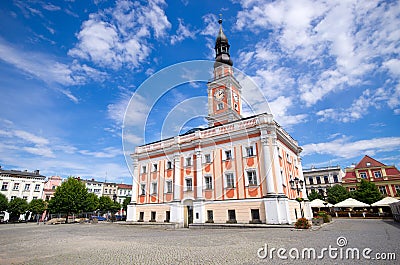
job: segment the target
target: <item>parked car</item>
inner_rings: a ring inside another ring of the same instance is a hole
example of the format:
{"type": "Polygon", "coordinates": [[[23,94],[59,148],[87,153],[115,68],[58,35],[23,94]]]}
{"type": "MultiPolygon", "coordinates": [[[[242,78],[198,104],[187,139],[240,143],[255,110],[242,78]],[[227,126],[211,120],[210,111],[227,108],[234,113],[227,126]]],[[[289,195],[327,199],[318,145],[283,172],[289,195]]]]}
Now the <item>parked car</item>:
{"type": "Polygon", "coordinates": [[[91,216],[91,220],[92,219],[96,218],[98,221],[104,221],[108,220],[104,217],[100,216],[91,216]]]}
{"type": "Polygon", "coordinates": [[[126,216],[122,215],[115,215],[115,220],[118,221],[126,221],[126,216]]]}

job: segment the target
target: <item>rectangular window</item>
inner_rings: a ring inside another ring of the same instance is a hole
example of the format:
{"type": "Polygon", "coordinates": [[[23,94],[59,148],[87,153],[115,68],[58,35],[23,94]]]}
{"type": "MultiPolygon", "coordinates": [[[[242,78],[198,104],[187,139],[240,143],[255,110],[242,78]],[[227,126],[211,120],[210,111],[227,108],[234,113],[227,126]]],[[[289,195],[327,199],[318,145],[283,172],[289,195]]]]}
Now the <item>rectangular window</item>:
{"type": "Polygon", "coordinates": [[[192,180],[191,178],[187,178],[186,180],[185,178],[186,187],[186,191],[192,191],[193,187],[192,184],[192,180]]]}
{"type": "Polygon", "coordinates": [[[192,157],[187,157],[186,160],[186,166],[191,166],[192,165],[191,158],[192,157]]]}
{"type": "Polygon", "coordinates": [[[140,212],[139,215],[139,220],[137,220],[143,222],[144,218],[144,212],[140,212]]]}
{"type": "Polygon", "coordinates": [[[366,173],[364,172],[360,172],[360,177],[364,179],[368,178],[367,177],[366,173]]]}
{"type": "Polygon", "coordinates": [[[167,189],[167,193],[172,193],[172,181],[167,181],[166,183],[167,189]]]}
{"type": "Polygon", "coordinates": [[[153,183],[152,184],[152,194],[157,194],[157,183],[155,182],[153,183]]]}
{"type": "Polygon", "coordinates": [[[207,210],[207,221],[209,222],[213,222],[213,210],[207,210]]]}
{"type": "Polygon", "coordinates": [[[356,188],[352,187],[350,188],[349,189],[350,193],[351,192],[356,190],[356,188]]]}
{"type": "Polygon", "coordinates": [[[231,150],[227,150],[226,152],[225,150],[225,159],[228,160],[232,159],[232,154],[231,150]]]}
{"type": "Polygon", "coordinates": [[[147,169],[146,166],[142,166],[142,173],[146,173],[147,169]]]}
{"type": "Polygon", "coordinates": [[[288,153],[287,152],[286,157],[287,162],[291,163],[290,157],[288,153]]]}
{"type": "Polygon", "coordinates": [[[205,163],[211,163],[211,155],[210,154],[206,154],[205,157],[205,163]]]}
{"type": "Polygon", "coordinates": [[[257,184],[257,180],[256,171],[254,170],[250,170],[246,172],[248,173],[247,174],[248,182],[249,186],[256,186],[257,184]]]}
{"type": "Polygon", "coordinates": [[[30,184],[25,184],[25,186],[24,190],[27,191],[30,189],[30,184]]]}
{"type": "Polygon", "coordinates": [[[387,186],[379,186],[379,191],[384,195],[386,195],[387,194],[386,187],[387,186]]]}
{"type": "Polygon", "coordinates": [[[395,185],[395,189],[397,194],[397,198],[400,194],[400,185],[395,185]]]}
{"type": "Polygon", "coordinates": [[[207,190],[209,190],[213,188],[212,181],[212,177],[210,176],[205,176],[205,185],[207,190]]]}
{"type": "Polygon", "coordinates": [[[35,187],[35,191],[40,191],[40,184],[36,184],[35,187]]]}
{"type": "Polygon", "coordinates": [[[333,175],[333,177],[334,183],[338,183],[338,176],[337,175],[333,175]]]}
{"type": "Polygon", "coordinates": [[[141,184],[141,195],[145,195],[146,193],[146,185],[145,184],[141,184]]]}
{"type": "Polygon", "coordinates": [[[5,191],[8,190],[8,182],[3,182],[1,190],[5,191]]]}
{"type": "Polygon", "coordinates": [[[308,180],[309,178],[309,184],[312,184],[310,185],[314,184],[313,177],[309,177],[308,180]]]}
{"type": "Polygon", "coordinates": [[[374,174],[375,178],[382,178],[382,176],[381,171],[374,171],[374,174]]]}
{"type": "Polygon", "coordinates": [[[234,188],[235,186],[235,182],[233,173],[227,173],[226,176],[226,187],[229,188],[234,188]]]}
{"type": "Polygon", "coordinates": [[[172,169],[172,162],[171,161],[167,161],[167,169],[172,169]]]}
{"type": "Polygon", "coordinates": [[[317,176],[316,178],[317,184],[321,184],[321,180],[320,176],[317,176]]]}
{"type": "Polygon", "coordinates": [[[151,219],[150,220],[151,222],[155,222],[156,220],[156,213],[157,212],[153,211],[151,213],[151,219]]]}
{"type": "Polygon", "coordinates": [[[13,191],[14,190],[19,190],[19,183],[14,183],[13,191]]]}
{"type": "Polygon", "coordinates": [[[165,222],[170,222],[170,211],[166,211],[166,217],[165,222]]]}
{"type": "Polygon", "coordinates": [[[108,189],[105,189],[104,193],[108,193],[108,189]]]}
{"type": "Polygon", "coordinates": [[[231,221],[236,221],[236,215],[235,210],[228,210],[228,220],[231,221]]]}
{"type": "Polygon", "coordinates": [[[222,110],[224,108],[224,104],[222,103],[218,103],[217,106],[217,110],[222,110]]]}
{"type": "Polygon", "coordinates": [[[153,172],[156,172],[158,168],[158,165],[157,164],[153,164],[153,172]]]}
{"type": "Polygon", "coordinates": [[[15,196],[11,196],[11,200],[15,199],[17,197],[15,196]]]}
{"type": "Polygon", "coordinates": [[[329,183],[329,179],[328,176],[324,176],[324,183],[327,184],[329,183]]]}
{"type": "Polygon", "coordinates": [[[26,200],[29,198],[27,196],[23,196],[23,199],[26,200]]]}
{"type": "Polygon", "coordinates": [[[254,153],[253,146],[249,146],[251,147],[246,147],[246,153],[247,157],[255,156],[254,155],[254,153]]]}
{"type": "Polygon", "coordinates": [[[260,218],[259,209],[251,209],[251,213],[252,221],[255,222],[259,222],[260,220],[260,218]]]}

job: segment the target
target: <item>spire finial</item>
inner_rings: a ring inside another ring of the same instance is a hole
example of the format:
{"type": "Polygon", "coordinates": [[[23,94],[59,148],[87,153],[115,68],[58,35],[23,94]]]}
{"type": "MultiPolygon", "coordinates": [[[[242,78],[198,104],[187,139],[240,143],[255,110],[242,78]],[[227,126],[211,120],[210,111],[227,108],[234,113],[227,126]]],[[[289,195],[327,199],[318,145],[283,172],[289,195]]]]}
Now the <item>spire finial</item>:
{"type": "Polygon", "coordinates": [[[219,14],[220,18],[219,18],[218,22],[221,26],[222,22],[222,14],[219,14]]]}

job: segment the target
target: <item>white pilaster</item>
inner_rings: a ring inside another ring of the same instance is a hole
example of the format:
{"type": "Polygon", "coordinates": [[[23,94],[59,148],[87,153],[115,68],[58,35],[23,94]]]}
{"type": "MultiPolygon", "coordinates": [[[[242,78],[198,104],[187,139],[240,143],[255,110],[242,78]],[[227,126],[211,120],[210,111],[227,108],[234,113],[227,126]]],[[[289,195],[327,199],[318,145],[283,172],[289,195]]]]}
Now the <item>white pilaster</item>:
{"type": "Polygon", "coordinates": [[[179,202],[175,202],[171,204],[170,213],[170,222],[179,224],[179,226],[183,227],[184,225],[184,207],[186,207],[179,202]]]}
{"type": "Polygon", "coordinates": [[[205,223],[206,219],[205,221],[206,216],[205,218],[206,213],[205,212],[205,208],[204,201],[194,201],[193,204],[193,223],[205,223]]]}
{"type": "MultiPolygon", "coordinates": [[[[269,147],[268,139],[267,135],[262,135],[261,141],[262,143],[262,150],[264,161],[263,159],[264,165],[265,175],[267,187],[267,195],[276,195],[274,182],[273,171],[272,163],[271,158],[269,147]]],[[[266,133],[266,129],[262,129],[262,133],[266,133]]]]}
{"type": "Polygon", "coordinates": [[[202,154],[200,149],[197,149],[196,152],[196,191],[197,195],[196,199],[203,199],[203,180],[202,161],[202,154]]]}
{"type": "Polygon", "coordinates": [[[182,186],[180,174],[180,157],[179,155],[175,155],[174,158],[174,177],[173,175],[174,180],[174,184],[173,197],[175,201],[180,201],[181,198],[180,197],[182,186]]]}

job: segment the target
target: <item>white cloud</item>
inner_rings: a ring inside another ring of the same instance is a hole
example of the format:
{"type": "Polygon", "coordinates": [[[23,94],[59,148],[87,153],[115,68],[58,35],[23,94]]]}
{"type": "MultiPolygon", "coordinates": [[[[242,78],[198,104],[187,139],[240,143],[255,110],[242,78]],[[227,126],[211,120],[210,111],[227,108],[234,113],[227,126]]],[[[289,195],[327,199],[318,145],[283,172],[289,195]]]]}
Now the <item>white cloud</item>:
{"type": "Polygon", "coordinates": [[[380,152],[394,151],[400,149],[400,137],[391,137],[375,138],[367,140],[360,140],[352,142],[346,137],[342,137],[344,138],[337,139],[330,142],[315,143],[307,144],[302,146],[303,150],[302,155],[305,156],[315,154],[319,154],[330,155],[343,158],[351,158],[360,156],[366,154],[373,155],[380,152]]]}
{"type": "Polygon", "coordinates": [[[361,96],[352,102],[349,108],[343,109],[335,109],[331,108],[320,110],[315,114],[320,117],[319,121],[325,121],[330,119],[342,122],[352,122],[356,120],[360,119],[369,113],[368,110],[371,106],[376,109],[380,109],[381,107],[386,106],[391,109],[395,110],[400,104],[400,83],[396,87],[392,87],[388,89],[380,88],[373,90],[368,89],[364,90],[361,96]]]}
{"type": "MultiPolygon", "coordinates": [[[[267,65],[272,65],[277,68],[286,67],[298,90],[300,99],[308,106],[312,106],[332,93],[351,88],[363,84],[370,75],[387,69],[398,78],[398,62],[396,58],[400,48],[397,44],[399,40],[400,29],[400,6],[399,2],[353,1],[331,1],[289,0],[283,1],[241,0],[240,3],[243,9],[237,13],[236,29],[243,31],[251,31],[258,35],[268,30],[268,39],[264,39],[242,52],[240,57],[251,64],[242,64],[246,69],[265,69],[267,65]]],[[[281,87],[281,92],[274,92],[278,95],[286,93],[285,89],[281,87]]],[[[261,71],[257,75],[262,80],[261,71]]]]}
{"type": "Polygon", "coordinates": [[[78,152],[84,155],[91,156],[98,158],[112,158],[123,154],[123,151],[120,149],[113,147],[109,147],[105,148],[101,151],[97,151],[81,150],[78,152]]]}
{"type": "Polygon", "coordinates": [[[286,127],[290,127],[292,125],[305,122],[308,114],[288,115],[288,110],[293,104],[292,99],[287,97],[281,96],[271,102],[268,102],[275,120],[282,126],[286,127]]]}
{"type": "Polygon", "coordinates": [[[190,26],[185,26],[182,19],[179,18],[178,20],[179,24],[178,28],[176,32],[176,35],[171,36],[171,44],[173,45],[177,43],[178,42],[180,42],[187,38],[191,38],[194,39],[197,33],[197,31],[195,30],[191,31],[189,27],[190,26]]]}
{"type": "Polygon", "coordinates": [[[90,14],[89,19],[82,24],[81,31],[77,34],[78,42],[75,47],[68,52],[69,55],[75,57],[94,62],[96,65],[118,69],[124,65],[129,67],[136,68],[146,60],[151,50],[151,46],[148,40],[150,37],[161,38],[165,36],[167,31],[171,26],[162,8],[165,6],[165,2],[160,0],[150,0],[147,5],[143,5],[124,0],[116,1],[116,7],[90,14]]]}

